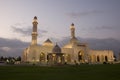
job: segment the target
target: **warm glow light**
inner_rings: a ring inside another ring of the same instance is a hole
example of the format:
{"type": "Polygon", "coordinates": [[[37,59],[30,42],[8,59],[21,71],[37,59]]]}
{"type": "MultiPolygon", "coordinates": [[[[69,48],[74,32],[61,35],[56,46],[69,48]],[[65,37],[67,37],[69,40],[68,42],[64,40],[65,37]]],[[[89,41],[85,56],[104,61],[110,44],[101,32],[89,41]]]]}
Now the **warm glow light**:
{"type": "Polygon", "coordinates": [[[67,57],[68,55],[69,54],[64,55],[67,57]]]}
{"type": "Polygon", "coordinates": [[[33,19],[32,23],[33,22],[38,22],[37,19],[33,19]]]}
{"type": "Polygon", "coordinates": [[[54,54],[51,56],[55,57],[57,55],[54,54]]]}
{"type": "Polygon", "coordinates": [[[63,47],[65,48],[72,48],[72,45],[70,44],[68,44],[63,47]]]}

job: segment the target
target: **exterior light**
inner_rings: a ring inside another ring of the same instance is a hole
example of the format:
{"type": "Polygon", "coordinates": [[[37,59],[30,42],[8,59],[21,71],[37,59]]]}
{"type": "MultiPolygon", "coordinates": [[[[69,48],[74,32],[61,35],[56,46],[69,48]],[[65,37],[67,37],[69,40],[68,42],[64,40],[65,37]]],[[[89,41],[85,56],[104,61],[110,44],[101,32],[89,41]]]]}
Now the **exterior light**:
{"type": "Polygon", "coordinates": [[[55,57],[55,54],[51,55],[54,57],[55,57]]]}

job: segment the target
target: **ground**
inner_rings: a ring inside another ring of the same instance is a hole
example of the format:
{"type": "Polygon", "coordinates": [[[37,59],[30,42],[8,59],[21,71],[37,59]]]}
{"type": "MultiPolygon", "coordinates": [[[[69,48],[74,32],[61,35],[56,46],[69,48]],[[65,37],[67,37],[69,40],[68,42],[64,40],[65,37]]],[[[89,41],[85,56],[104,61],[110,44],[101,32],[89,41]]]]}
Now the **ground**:
{"type": "Polygon", "coordinates": [[[14,65],[0,66],[0,80],[120,80],[120,64],[103,64],[99,65],[84,65],[72,66],[66,65],[68,66],[38,66],[34,65],[33,67],[33,65],[29,66],[18,66],[14,65]]]}

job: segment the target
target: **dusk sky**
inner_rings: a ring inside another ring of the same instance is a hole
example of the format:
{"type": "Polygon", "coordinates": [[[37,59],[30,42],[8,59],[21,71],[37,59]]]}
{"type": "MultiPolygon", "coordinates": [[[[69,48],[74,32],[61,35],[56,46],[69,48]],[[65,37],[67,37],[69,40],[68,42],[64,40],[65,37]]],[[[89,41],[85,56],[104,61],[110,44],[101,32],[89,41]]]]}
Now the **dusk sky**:
{"type": "Polygon", "coordinates": [[[112,38],[118,40],[120,40],[120,0],[0,0],[0,38],[13,39],[17,39],[22,41],[29,42],[31,41],[32,21],[34,16],[37,16],[38,18],[38,28],[39,36],[38,43],[40,43],[40,44],[48,38],[54,38],[58,40],[58,41],[64,39],[62,38],[69,37],[70,35],[70,27],[71,23],[74,23],[75,25],[76,31],[76,35],[77,37],[88,38],[92,38],[103,39],[112,38]]]}

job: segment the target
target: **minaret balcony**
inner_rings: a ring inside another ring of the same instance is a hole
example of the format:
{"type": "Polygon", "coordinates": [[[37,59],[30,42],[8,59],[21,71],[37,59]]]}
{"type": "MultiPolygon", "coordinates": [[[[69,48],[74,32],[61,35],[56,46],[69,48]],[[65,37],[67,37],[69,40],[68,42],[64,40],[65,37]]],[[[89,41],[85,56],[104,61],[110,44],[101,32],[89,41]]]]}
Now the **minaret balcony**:
{"type": "Polygon", "coordinates": [[[33,35],[39,34],[36,32],[32,32],[32,36],[33,35]]]}

